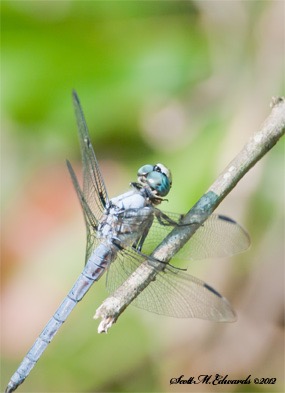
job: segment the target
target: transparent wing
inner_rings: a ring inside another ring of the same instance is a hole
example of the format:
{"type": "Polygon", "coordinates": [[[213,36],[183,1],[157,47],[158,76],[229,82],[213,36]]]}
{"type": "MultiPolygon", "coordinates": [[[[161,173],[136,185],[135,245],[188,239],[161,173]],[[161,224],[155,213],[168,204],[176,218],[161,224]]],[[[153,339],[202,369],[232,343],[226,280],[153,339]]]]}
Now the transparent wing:
{"type": "Polygon", "coordinates": [[[98,241],[96,237],[97,221],[93,213],[90,208],[80,187],[76,176],[72,167],[69,161],[67,161],[67,166],[75,189],[80,202],[84,217],[86,227],[87,237],[85,263],[87,262],[94,249],[98,246],[98,241]]]}
{"type": "MultiPolygon", "coordinates": [[[[250,239],[248,233],[235,221],[225,216],[212,214],[196,232],[176,256],[181,259],[196,260],[214,257],[221,257],[230,256],[246,250],[250,244],[250,239]]],[[[174,227],[181,225],[181,221],[182,215],[171,213],[162,213],[162,219],[156,217],[145,239],[142,249],[142,253],[149,255],[174,227]],[[168,221],[163,217],[169,217],[168,221]]]]}
{"type": "Polygon", "coordinates": [[[93,148],[91,143],[87,125],[79,99],[75,91],[73,91],[73,101],[76,117],[78,129],[81,151],[83,167],[83,193],[85,200],[97,223],[100,219],[105,206],[108,201],[108,197],[106,189],[93,148]]]}
{"type": "MultiPolygon", "coordinates": [[[[165,270],[158,273],[154,281],[147,286],[131,304],[151,312],[168,316],[184,318],[197,318],[223,322],[230,322],[236,319],[235,314],[227,300],[211,287],[207,284],[183,271],[177,269],[166,264],[165,270]]],[[[111,264],[107,277],[107,289],[112,292],[127,279],[132,272],[146,259],[135,250],[131,248],[122,251],[116,262],[111,264]]]]}

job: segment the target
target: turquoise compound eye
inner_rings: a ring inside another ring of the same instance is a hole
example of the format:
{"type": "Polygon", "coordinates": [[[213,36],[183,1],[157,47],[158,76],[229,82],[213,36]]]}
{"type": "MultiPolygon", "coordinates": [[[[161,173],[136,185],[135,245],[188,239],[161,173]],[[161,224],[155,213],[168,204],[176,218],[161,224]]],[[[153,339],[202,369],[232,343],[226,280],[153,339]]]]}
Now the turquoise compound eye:
{"type": "Polygon", "coordinates": [[[171,187],[172,181],[172,177],[171,172],[167,167],[166,168],[163,164],[159,163],[155,165],[154,164],[153,170],[161,173],[165,175],[167,178],[170,184],[171,187]]]}
{"type": "Polygon", "coordinates": [[[147,164],[139,168],[137,175],[139,183],[144,186],[147,185],[154,191],[156,195],[162,197],[168,194],[170,190],[172,182],[172,179],[170,170],[162,164],[158,164],[154,165],[147,164]]]}
{"type": "Polygon", "coordinates": [[[159,196],[166,196],[170,190],[171,186],[169,180],[163,173],[155,171],[151,171],[147,176],[147,182],[152,189],[156,191],[159,196]]]}
{"type": "Polygon", "coordinates": [[[153,171],[154,166],[149,164],[147,164],[143,166],[138,170],[137,176],[145,176],[149,173],[153,171]]]}

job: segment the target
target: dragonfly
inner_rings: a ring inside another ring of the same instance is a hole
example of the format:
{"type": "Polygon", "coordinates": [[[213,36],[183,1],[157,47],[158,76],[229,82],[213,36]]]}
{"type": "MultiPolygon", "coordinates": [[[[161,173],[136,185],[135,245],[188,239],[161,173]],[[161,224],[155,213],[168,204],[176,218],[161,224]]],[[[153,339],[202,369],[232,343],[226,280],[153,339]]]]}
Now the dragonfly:
{"type": "MultiPolygon", "coordinates": [[[[23,383],[51,341],[71,312],[88,291],[94,282],[99,280],[103,274],[107,272],[106,286],[111,293],[120,286],[137,268],[147,258],[149,265],[154,263],[151,253],[172,229],[180,225],[193,225],[183,223],[183,214],[165,213],[157,207],[169,192],[172,185],[171,171],[161,163],[153,165],[147,163],[138,169],[136,182],[129,183],[132,189],[110,200],[91,142],[87,125],[77,93],[73,90],[73,101],[78,129],[83,169],[83,184],[82,189],[71,165],[67,160],[67,166],[82,209],[87,231],[85,266],[71,289],[52,317],[48,322],[9,381],[5,392],[10,393],[16,390],[19,385],[23,383]]],[[[136,306],[158,314],[175,317],[198,318],[221,322],[231,322],[237,318],[229,302],[212,287],[184,270],[159,260],[155,260],[156,266],[161,266],[157,271],[156,277],[139,295],[133,302],[136,306]]],[[[246,250],[250,244],[249,234],[236,222],[227,216],[212,214],[198,229],[181,251],[181,257],[191,260],[229,256],[246,250]]]]}

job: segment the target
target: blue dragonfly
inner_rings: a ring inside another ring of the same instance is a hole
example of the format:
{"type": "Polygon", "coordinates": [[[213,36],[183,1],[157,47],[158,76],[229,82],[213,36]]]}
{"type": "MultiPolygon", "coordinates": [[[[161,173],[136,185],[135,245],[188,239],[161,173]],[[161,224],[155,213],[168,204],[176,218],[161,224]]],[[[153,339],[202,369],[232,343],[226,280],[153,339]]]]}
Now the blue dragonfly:
{"type": "MultiPolygon", "coordinates": [[[[79,135],[83,167],[83,188],[80,187],[71,164],[67,161],[68,169],[82,208],[87,231],[87,239],[85,265],[82,272],[69,292],[41,333],[10,380],[5,392],[10,393],[16,390],[19,385],[23,383],[59,329],[76,305],[85,295],[94,282],[98,280],[107,270],[107,290],[114,291],[147,258],[151,265],[154,260],[149,255],[172,229],[182,224],[183,215],[162,212],[157,207],[168,193],[172,184],[171,172],[163,164],[143,165],[137,172],[137,182],[131,182],[131,190],[117,197],[109,199],[102,175],[93,149],[84,115],[77,94],[73,91],[73,99],[79,135]]],[[[151,312],[174,317],[198,318],[222,322],[231,322],[237,318],[228,301],[209,285],[184,271],[167,263],[156,260],[155,264],[164,264],[157,272],[156,277],[132,303],[151,312]]],[[[199,228],[190,240],[177,255],[192,260],[228,256],[244,251],[249,247],[250,241],[248,234],[238,223],[228,217],[213,214],[199,228]]]]}

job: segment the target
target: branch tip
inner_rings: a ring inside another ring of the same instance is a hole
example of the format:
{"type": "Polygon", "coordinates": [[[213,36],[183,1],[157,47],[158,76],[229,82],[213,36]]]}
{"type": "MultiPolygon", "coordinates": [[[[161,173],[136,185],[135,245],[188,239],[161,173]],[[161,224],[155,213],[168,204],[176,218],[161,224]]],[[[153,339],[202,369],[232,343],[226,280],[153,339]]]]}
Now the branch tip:
{"type": "Polygon", "coordinates": [[[284,103],[284,97],[274,96],[273,96],[270,103],[270,108],[272,108],[280,104],[284,103]]]}

